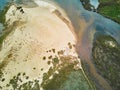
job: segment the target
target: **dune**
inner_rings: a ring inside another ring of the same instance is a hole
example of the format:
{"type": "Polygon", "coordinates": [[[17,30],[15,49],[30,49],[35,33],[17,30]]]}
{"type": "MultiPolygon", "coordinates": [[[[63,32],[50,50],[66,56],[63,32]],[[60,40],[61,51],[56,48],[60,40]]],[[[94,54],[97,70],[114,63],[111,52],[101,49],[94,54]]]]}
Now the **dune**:
{"type": "Polygon", "coordinates": [[[15,76],[20,74],[24,74],[21,78],[21,82],[18,82],[18,86],[19,86],[28,81],[31,81],[35,79],[38,79],[40,84],[42,83],[43,75],[45,73],[47,73],[50,67],[54,67],[53,63],[51,63],[53,58],[57,57],[57,58],[69,56],[73,57],[73,60],[79,61],[78,66],[80,69],[81,67],[80,60],[78,57],[78,55],[75,50],[74,46],[76,43],[76,37],[72,30],[73,29],[71,23],[60,14],[56,14],[54,11],[57,9],[54,7],[52,7],[52,12],[49,7],[47,7],[45,3],[44,7],[41,5],[32,8],[20,7],[15,6],[17,5],[12,5],[8,11],[6,15],[6,21],[9,26],[11,26],[16,27],[12,31],[5,39],[3,42],[0,53],[0,66],[2,74],[2,78],[4,79],[4,82],[0,82],[0,86],[5,90],[9,89],[9,90],[13,88],[12,86],[7,87],[11,79],[15,76]],[[60,50],[61,51],[65,52],[60,55],[59,54],[60,50]],[[24,75],[26,75],[26,80],[24,76],[24,75]],[[69,44],[70,45],[72,46],[70,48],[69,44]]]}

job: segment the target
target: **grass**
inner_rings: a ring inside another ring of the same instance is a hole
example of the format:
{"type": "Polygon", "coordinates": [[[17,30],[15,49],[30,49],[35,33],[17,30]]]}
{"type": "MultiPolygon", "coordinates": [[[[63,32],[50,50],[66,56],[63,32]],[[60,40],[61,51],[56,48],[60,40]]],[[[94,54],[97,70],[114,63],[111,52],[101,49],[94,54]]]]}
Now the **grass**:
{"type": "Polygon", "coordinates": [[[120,23],[120,2],[118,2],[118,0],[115,1],[111,0],[100,0],[102,7],[101,5],[98,9],[98,13],[99,13],[104,16],[113,20],[119,23],[120,23]],[[105,2],[109,3],[110,2],[114,2],[111,4],[104,5],[104,3],[107,3],[105,2]],[[103,6],[102,4],[103,3],[103,6]]]}
{"type": "Polygon", "coordinates": [[[100,14],[101,14],[110,18],[119,22],[120,24],[120,6],[116,5],[111,5],[113,6],[106,6],[102,8],[99,9],[100,14]]]}
{"type": "MultiPolygon", "coordinates": [[[[100,4],[97,10],[97,14],[98,13],[108,18],[113,20],[114,21],[118,23],[120,23],[120,0],[99,0],[100,4]]],[[[90,12],[91,10],[91,6],[89,2],[89,0],[79,0],[81,1],[85,9],[89,10],[90,12]],[[84,1],[85,3],[84,5],[83,3],[84,1]]]]}
{"type": "Polygon", "coordinates": [[[99,0],[100,4],[102,2],[109,2],[114,0],[99,0]]]}

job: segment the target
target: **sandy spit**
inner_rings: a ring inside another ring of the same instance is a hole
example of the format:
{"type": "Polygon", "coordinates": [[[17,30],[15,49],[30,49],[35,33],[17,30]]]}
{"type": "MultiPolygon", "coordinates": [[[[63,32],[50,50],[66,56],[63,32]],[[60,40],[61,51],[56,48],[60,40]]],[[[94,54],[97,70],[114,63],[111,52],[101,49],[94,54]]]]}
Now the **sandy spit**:
{"type": "Polygon", "coordinates": [[[8,84],[11,78],[21,72],[22,73],[26,72],[25,73],[29,76],[29,79],[27,80],[23,78],[25,77],[22,78],[23,82],[19,84],[21,84],[28,81],[28,80],[39,79],[41,84],[42,81],[43,73],[47,72],[51,66],[54,66],[51,63],[49,66],[47,62],[50,61],[48,57],[51,56],[53,57],[58,56],[57,52],[61,50],[64,50],[64,56],[70,55],[76,57],[78,57],[77,52],[76,54],[75,48],[70,49],[68,45],[69,41],[72,45],[75,45],[76,44],[76,40],[75,36],[71,30],[73,29],[71,25],[66,23],[64,22],[66,21],[61,20],[61,18],[64,19],[63,16],[60,16],[60,17],[54,13],[53,12],[55,8],[54,7],[51,13],[51,9],[48,8],[50,7],[37,6],[39,7],[30,8],[26,8],[22,7],[20,10],[16,5],[12,5],[8,11],[6,15],[6,22],[10,25],[17,21],[20,22],[24,23],[19,25],[18,25],[4,41],[0,53],[0,63],[2,63],[1,65],[5,64],[3,68],[2,66],[2,70],[4,73],[3,78],[5,78],[5,81],[0,83],[1,86],[4,87],[4,90],[7,90],[6,84],[8,84]],[[56,52],[55,53],[50,50],[55,49],[56,52]],[[46,60],[43,60],[44,55],[46,58],[46,60]]]}

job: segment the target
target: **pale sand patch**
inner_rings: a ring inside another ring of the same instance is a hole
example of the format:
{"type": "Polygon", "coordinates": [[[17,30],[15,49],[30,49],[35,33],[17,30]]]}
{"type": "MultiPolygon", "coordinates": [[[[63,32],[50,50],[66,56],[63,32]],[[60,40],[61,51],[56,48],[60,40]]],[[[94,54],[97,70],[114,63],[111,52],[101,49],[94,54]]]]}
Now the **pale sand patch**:
{"type": "MultiPolygon", "coordinates": [[[[48,8],[40,7],[30,8],[23,8],[24,12],[23,14],[17,10],[16,9],[15,5],[11,6],[6,16],[8,18],[6,19],[9,25],[12,25],[13,22],[17,20],[24,22],[26,23],[24,24],[19,26],[7,37],[3,43],[2,48],[0,52],[0,62],[5,61],[6,61],[6,64],[3,71],[5,79],[4,83],[2,82],[0,82],[1,87],[2,86],[6,86],[6,84],[8,84],[11,78],[16,75],[20,72],[24,73],[24,72],[29,76],[29,80],[37,79],[40,79],[40,84],[42,81],[43,73],[47,72],[51,66],[54,66],[52,64],[48,65],[47,62],[49,60],[48,58],[51,54],[53,57],[58,56],[57,53],[51,53],[53,52],[48,53],[45,51],[47,51],[54,48],[56,51],[63,50],[65,51],[65,55],[70,55],[76,57],[78,57],[77,52],[76,54],[75,48],[70,49],[68,46],[68,42],[70,42],[72,44],[76,44],[76,39],[75,37],[66,23],[63,22],[58,16],[53,13],[50,12],[48,8]],[[46,60],[43,60],[43,57],[46,56],[46,60]],[[40,70],[43,68],[43,71],[40,70]],[[34,67],[35,69],[35,70],[33,69],[34,67]],[[13,14],[14,12],[14,16],[13,14]]],[[[27,80],[23,78],[23,82],[22,83],[26,82],[27,80]]],[[[8,87],[4,87],[5,90],[8,87]]]]}

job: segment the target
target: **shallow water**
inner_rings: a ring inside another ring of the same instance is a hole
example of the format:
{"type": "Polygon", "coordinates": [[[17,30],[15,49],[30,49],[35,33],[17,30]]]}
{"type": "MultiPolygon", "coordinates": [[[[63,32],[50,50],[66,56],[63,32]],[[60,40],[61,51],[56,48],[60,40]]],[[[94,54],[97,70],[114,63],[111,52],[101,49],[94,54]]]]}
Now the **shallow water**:
{"type": "Polygon", "coordinates": [[[104,17],[101,15],[100,15],[97,13],[90,11],[85,10],[82,5],[80,1],[78,0],[64,0],[64,2],[60,0],[55,0],[66,12],[72,22],[74,26],[76,31],[81,31],[82,24],[81,26],[79,22],[83,20],[86,23],[84,24],[88,24],[91,20],[91,23],[86,27],[88,28],[84,28],[84,32],[86,30],[93,31],[93,29],[95,29],[97,33],[98,32],[103,33],[113,36],[120,44],[120,39],[119,41],[120,35],[120,25],[117,23],[109,19],[104,17]]]}
{"type": "Polygon", "coordinates": [[[99,5],[99,1],[97,0],[90,0],[90,4],[94,6],[95,8],[96,9],[97,9],[99,5]]]}
{"type": "Polygon", "coordinates": [[[9,1],[10,0],[0,0],[0,10],[2,10],[9,1]]]}
{"type": "Polygon", "coordinates": [[[112,36],[120,45],[120,25],[117,23],[109,19],[102,16],[97,13],[85,10],[82,6],[81,2],[78,0],[64,0],[64,2],[63,2],[60,0],[55,0],[58,4],[59,5],[64,9],[72,22],[73,25],[75,29],[75,31],[78,37],[77,50],[82,60],[83,59],[88,64],[90,69],[89,69],[92,74],[92,77],[94,77],[101,87],[99,87],[99,89],[106,90],[111,90],[111,87],[105,79],[98,74],[94,65],[92,61],[91,60],[91,56],[92,52],[93,42],[96,38],[96,34],[98,37],[100,34],[104,35],[108,35],[112,36]]]}
{"type": "Polygon", "coordinates": [[[0,25],[0,31],[1,33],[4,28],[3,24],[1,22],[0,25]]]}

